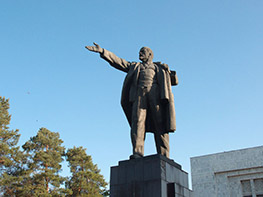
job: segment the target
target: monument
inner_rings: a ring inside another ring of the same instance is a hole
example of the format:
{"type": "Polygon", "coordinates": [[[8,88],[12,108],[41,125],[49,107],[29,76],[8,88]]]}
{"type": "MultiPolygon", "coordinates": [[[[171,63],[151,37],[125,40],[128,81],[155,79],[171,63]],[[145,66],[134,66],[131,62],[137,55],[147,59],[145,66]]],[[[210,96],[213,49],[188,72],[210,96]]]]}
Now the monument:
{"type": "Polygon", "coordinates": [[[168,65],[160,62],[153,62],[153,51],[148,47],[142,47],[139,52],[139,58],[142,62],[130,62],[118,57],[113,53],[105,49],[94,43],[94,46],[85,46],[90,51],[99,53],[101,58],[105,60],[113,67],[126,73],[127,74],[123,84],[121,99],[121,104],[131,129],[132,154],[129,161],[120,161],[118,166],[111,168],[111,173],[110,188],[111,196],[121,197],[126,196],[146,197],[173,196],[177,195],[188,197],[190,192],[188,188],[188,174],[182,170],[180,165],[169,159],[169,133],[176,130],[174,99],[171,86],[178,84],[176,72],[169,69],[168,65]],[[152,132],[154,136],[157,154],[152,156],[144,157],[144,144],[146,132],[152,132]]]}

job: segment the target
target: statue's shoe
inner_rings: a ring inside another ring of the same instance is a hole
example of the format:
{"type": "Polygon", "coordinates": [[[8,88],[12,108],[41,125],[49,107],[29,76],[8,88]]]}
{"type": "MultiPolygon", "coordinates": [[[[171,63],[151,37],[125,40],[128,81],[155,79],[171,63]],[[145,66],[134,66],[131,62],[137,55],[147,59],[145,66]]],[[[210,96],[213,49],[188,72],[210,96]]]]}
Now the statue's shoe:
{"type": "Polygon", "coordinates": [[[135,153],[131,155],[130,158],[131,159],[135,159],[142,158],[144,156],[138,153],[135,153]]]}

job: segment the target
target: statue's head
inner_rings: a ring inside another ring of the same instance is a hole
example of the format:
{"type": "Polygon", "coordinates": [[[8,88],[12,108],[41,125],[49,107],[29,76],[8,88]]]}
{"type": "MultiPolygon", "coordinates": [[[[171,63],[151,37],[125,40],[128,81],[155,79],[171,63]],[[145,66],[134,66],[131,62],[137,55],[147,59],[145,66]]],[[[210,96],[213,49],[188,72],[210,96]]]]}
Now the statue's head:
{"type": "Polygon", "coordinates": [[[152,50],[148,47],[142,47],[139,52],[139,58],[142,62],[146,62],[154,60],[153,59],[153,54],[152,50]]]}

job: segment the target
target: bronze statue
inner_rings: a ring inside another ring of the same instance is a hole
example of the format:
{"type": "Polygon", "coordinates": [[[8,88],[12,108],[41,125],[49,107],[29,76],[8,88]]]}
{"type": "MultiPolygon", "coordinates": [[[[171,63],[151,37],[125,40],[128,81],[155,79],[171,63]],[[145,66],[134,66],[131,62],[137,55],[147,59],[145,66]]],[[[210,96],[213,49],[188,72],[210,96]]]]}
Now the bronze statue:
{"type": "Polygon", "coordinates": [[[144,153],[144,144],[146,132],[152,132],[154,135],[157,152],[169,158],[169,132],[174,132],[176,128],[174,100],[171,88],[172,85],[177,85],[178,83],[176,72],[169,69],[168,65],[160,62],[153,62],[153,53],[151,49],[147,47],[141,47],[139,54],[139,59],[143,62],[130,62],[118,57],[113,53],[105,49],[101,48],[98,44],[94,43],[94,46],[86,46],[87,49],[93,52],[100,53],[101,58],[105,60],[112,66],[117,69],[127,73],[123,86],[121,100],[121,104],[131,128],[131,138],[133,149],[133,153],[130,157],[131,159],[143,157],[144,153]]]}

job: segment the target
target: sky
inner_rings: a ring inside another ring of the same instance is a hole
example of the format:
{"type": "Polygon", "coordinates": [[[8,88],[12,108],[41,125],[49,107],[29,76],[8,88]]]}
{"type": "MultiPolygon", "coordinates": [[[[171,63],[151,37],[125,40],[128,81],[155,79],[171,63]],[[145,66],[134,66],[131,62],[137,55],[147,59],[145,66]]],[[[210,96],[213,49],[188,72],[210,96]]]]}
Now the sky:
{"type": "MultiPolygon", "coordinates": [[[[263,81],[263,0],[257,0],[150,0],[135,0],[131,1],[111,0],[80,0],[76,1],[62,0],[15,0],[1,0],[0,5],[0,74],[1,78],[0,95],[10,99],[11,129],[18,129],[21,135],[19,145],[22,145],[38,132],[39,128],[44,127],[54,132],[59,132],[65,147],[82,146],[87,149],[87,154],[92,156],[94,162],[98,166],[108,183],[110,176],[110,167],[118,165],[118,161],[127,160],[132,152],[130,137],[130,128],[120,105],[121,89],[126,74],[111,67],[96,54],[86,50],[85,46],[96,42],[102,47],[129,61],[138,61],[138,51],[143,46],[149,46],[154,52],[154,61],[160,61],[168,64],[171,70],[176,70],[180,84],[172,88],[175,100],[177,131],[170,135],[170,158],[182,165],[183,170],[188,171],[190,180],[190,157],[257,146],[261,146],[263,137],[263,95],[262,91],[263,81]]],[[[145,144],[145,155],[156,154],[153,134],[147,134],[145,144]]],[[[62,175],[69,176],[69,171],[65,162],[62,175]]]]}

